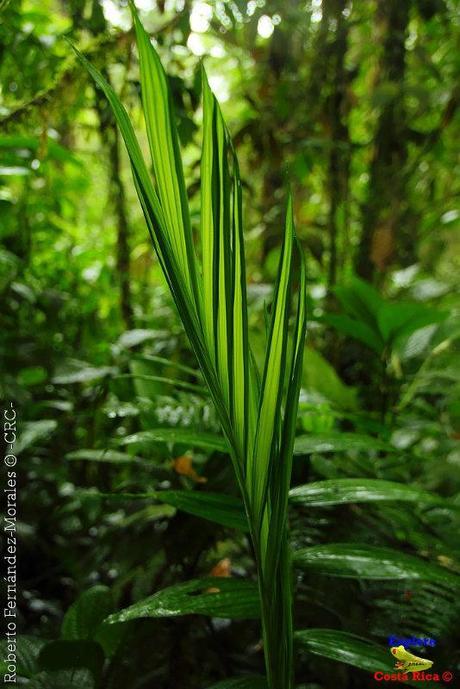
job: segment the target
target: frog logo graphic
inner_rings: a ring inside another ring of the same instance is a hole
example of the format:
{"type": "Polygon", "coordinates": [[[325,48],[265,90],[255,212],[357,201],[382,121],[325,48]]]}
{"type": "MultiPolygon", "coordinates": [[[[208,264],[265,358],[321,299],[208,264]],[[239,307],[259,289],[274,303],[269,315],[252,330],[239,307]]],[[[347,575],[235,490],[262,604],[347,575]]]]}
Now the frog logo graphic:
{"type": "Polygon", "coordinates": [[[400,670],[413,672],[427,670],[431,668],[434,662],[424,658],[418,657],[407,651],[403,645],[390,648],[392,654],[397,660],[395,668],[400,670]]]}

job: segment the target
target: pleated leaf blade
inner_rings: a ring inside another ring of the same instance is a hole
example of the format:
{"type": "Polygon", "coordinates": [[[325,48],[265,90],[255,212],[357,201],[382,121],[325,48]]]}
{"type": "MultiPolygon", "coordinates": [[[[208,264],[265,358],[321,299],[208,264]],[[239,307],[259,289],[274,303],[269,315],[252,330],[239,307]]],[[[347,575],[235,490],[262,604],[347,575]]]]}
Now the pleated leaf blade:
{"type": "Polygon", "coordinates": [[[158,193],[165,219],[165,225],[175,257],[190,296],[197,300],[198,295],[197,291],[196,260],[193,244],[188,203],[177,131],[170,92],[165,71],[148,35],[142,25],[132,3],[130,3],[134,24],[139,58],[143,107],[154,173],[157,183],[158,193]]]}

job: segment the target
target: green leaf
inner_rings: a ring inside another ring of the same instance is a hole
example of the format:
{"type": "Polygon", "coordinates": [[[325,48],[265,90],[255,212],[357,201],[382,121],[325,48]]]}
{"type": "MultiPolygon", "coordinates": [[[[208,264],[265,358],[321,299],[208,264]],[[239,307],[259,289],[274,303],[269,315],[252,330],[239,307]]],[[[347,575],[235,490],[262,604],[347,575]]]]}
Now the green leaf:
{"type": "Polygon", "coordinates": [[[40,366],[29,366],[21,369],[18,374],[17,378],[20,385],[27,387],[38,385],[46,381],[47,377],[47,373],[46,369],[40,366]]]}
{"type": "Polygon", "coordinates": [[[354,276],[344,285],[340,285],[335,288],[335,293],[345,310],[351,315],[359,321],[366,323],[376,329],[377,316],[380,309],[385,302],[375,288],[369,283],[355,276],[354,276]]]}
{"type": "Polygon", "coordinates": [[[201,377],[201,371],[188,366],[176,361],[155,355],[147,354],[140,354],[136,356],[136,360],[138,360],[149,363],[158,364],[165,367],[171,367],[176,369],[191,376],[197,377],[201,377]]]}
{"type": "MultiPolygon", "coordinates": [[[[113,89],[102,76],[85,58],[76,48],[72,46],[79,59],[88,71],[96,83],[103,91],[109,102],[125,143],[131,164],[134,181],[151,239],[175,302],[201,366],[210,375],[209,365],[202,343],[196,306],[190,294],[190,274],[183,271],[182,256],[174,253],[171,242],[170,230],[159,198],[154,188],[134,131],[128,115],[113,89]]],[[[208,381],[218,404],[218,398],[215,382],[211,377],[208,381]]]]}
{"type": "Polygon", "coordinates": [[[253,516],[260,530],[266,505],[270,471],[276,456],[277,446],[280,441],[281,408],[287,367],[288,325],[291,301],[292,261],[294,238],[294,231],[292,201],[290,198],[287,211],[284,238],[278,276],[272,309],[272,316],[269,333],[262,381],[255,439],[253,453],[248,457],[247,470],[247,486],[252,505],[253,516]]]}
{"type": "Polygon", "coordinates": [[[353,387],[348,386],[340,379],[332,365],[316,350],[311,347],[307,346],[305,352],[305,361],[303,369],[303,386],[309,390],[313,390],[318,392],[337,407],[341,409],[352,410],[357,409],[357,390],[353,387]]]}
{"type": "MultiPolygon", "coordinates": [[[[229,451],[250,520],[250,530],[256,551],[265,614],[269,622],[264,624],[264,642],[268,661],[267,670],[270,687],[288,686],[292,672],[292,632],[290,570],[286,525],[288,492],[305,333],[305,268],[302,260],[297,311],[293,320],[294,338],[290,343],[288,326],[293,298],[292,290],[294,229],[291,198],[288,205],[283,249],[275,291],[262,384],[258,385],[258,374],[248,341],[244,247],[242,226],[241,187],[237,161],[228,132],[203,70],[203,149],[201,173],[201,272],[193,248],[187,201],[168,84],[159,59],[137,17],[131,1],[139,53],[144,109],[152,157],[156,188],[152,184],[128,115],[111,87],[83,57],[79,57],[109,101],[122,134],[130,159],[136,188],[158,258],[216,408],[226,441],[209,441],[209,434],[178,435],[177,430],[167,429],[170,436],[159,435],[157,430],[131,436],[123,442],[172,442],[224,452],[229,451]],[[279,645],[280,625],[285,642],[279,645]]],[[[200,601],[217,605],[219,593],[211,601],[209,593],[193,596],[182,588],[181,611],[193,612],[200,601]]],[[[163,610],[165,591],[150,599],[154,611],[163,610]]],[[[227,614],[235,615],[238,608],[236,598],[227,614]]],[[[236,586],[235,582],[223,582],[220,587],[236,586]]],[[[180,614],[173,605],[171,614],[180,614]]]]}
{"type": "Polygon", "coordinates": [[[295,439],[294,454],[307,454],[315,452],[322,453],[330,453],[352,451],[360,452],[381,451],[396,451],[392,446],[372,436],[354,433],[327,433],[329,434],[310,435],[300,436],[295,439]]]}
{"type": "Polygon", "coordinates": [[[266,679],[260,676],[253,676],[251,677],[244,677],[224,680],[216,684],[214,684],[207,689],[267,689],[268,687],[266,679]]]}
{"type": "Polygon", "coordinates": [[[373,643],[360,637],[346,632],[327,629],[309,629],[295,632],[295,639],[299,647],[303,648],[311,653],[336,661],[345,663],[373,673],[379,670],[394,672],[394,661],[388,648],[384,649],[373,643]]]}
{"type": "Polygon", "coordinates": [[[70,461],[86,461],[102,463],[120,464],[143,465],[148,466],[148,462],[138,457],[130,455],[129,454],[109,449],[105,450],[87,449],[82,449],[66,453],[65,458],[70,461]]]}
{"type": "Polygon", "coordinates": [[[196,261],[192,240],[192,234],[187,197],[171,95],[169,91],[166,74],[147,34],[142,25],[132,3],[131,5],[140,63],[141,88],[144,113],[154,173],[156,180],[160,203],[164,214],[165,226],[171,247],[191,302],[198,297],[196,261]]]}
{"type": "Polygon", "coordinates": [[[248,531],[248,524],[241,499],[220,493],[215,493],[187,490],[172,491],[168,490],[143,493],[103,493],[90,491],[79,491],[87,498],[108,499],[113,501],[140,500],[155,500],[172,506],[189,514],[200,517],[227,527],[244,531],[248,531]]]}
{"type": "Polygon", "coordinates": [[[224,438],[211,433],[199,432],[182,428],[159,428],[141,432],[128,436],[120,441],[122,445],[138,444],[141,445],[150,445],[153,443],[170,443],[184,445],[209,451],[216,451],[224,453],[228,453],[228,445],[224,438]]]}
{"type": "Polygon", "coordinates": [[[240,579],[213,577],[207,577],[172,586],[162,590],[151,596],[109,616],[106,621],[107,623],[125,622],[133,619],[173,617],[191,614],[198,614],[231,619],[254,619],[260,617],[258,588],[253,582],[240,579]]]}
{"type": "Polygon", "coordinates": [[[45,153],[47,158],[51,158],[61,162],[68,162],[78,166],[82,166],[82,162],[73,152],[59,144],[50,137],[46,137],[44,141],[42,136],[37,137],[16,134],[14,135],[4,135],[0,136],[0,149],[6,150],[11,149],[27,149],[34,152],[40,151],[40,157],[45,153]]]}
{"type": "Polygon", "coordinates": [[[454,506],[438,496],[413,486],[379,479],[361,479],[345,478],[321,481],[295,487],[290,492],[290,502],[295,505],[318,506],[338,505],[352,503],[362,503],[387,501],[412,502],[422,505],[454,506]]]}
{"type": "Polygon", "coordinates": [[[53,376],[51,382],[57,385],[63,385],[79,383],[90,383],[101,380],[115,373],[116,369],[112,367],[105,366],[101,367],[95,367],[85,364],[82,362],[70,362],[67,367],[61,370],[53,376]]]}
{"type": "Polygon", "coordinates": [[[364,544],[344,543],[337,543],[310,547],[295,551],[293,555],[294,563],[300,568],[331,576],[382,580],[389,579],[418,579],[440,584],[458,587],[460,583],[460,577],[449,571],[417,557],[391,549],[364,544]]]}
{"type": "Polygon", "coordinates": [[[86,640],[57,640],[46,644],[41,650],[38,661],[41,669],[46,671],[69,670],[79,668],[85,668],[89,670],[94,677],[97,684],[100,679],[104,662],[104,654],[101,646],[97,642],[86,640]]]}
{"type": "MultiPolygon", "coordinates": [[[[39,669],[38,662],[38,658],[41,648],[46,644],[46,640],[31,636],[25,635],[18,635],[17,639],[16,654],[16,668],[18,676],[30,678],[34,676],[39,669]]],[[[8,653],[7,648],[7,639],[2,639],[0,643],[0,671],[2,675],[8,672],[6,658],[8,653]]]]}
{"type": "Polygon", "coordinates": [[[248,524],[241,499],[219,493],[213,493],[193,491],[166,491],[157,491],[157,499],[188,513],[214,522],[230,528],[234,528],[243,531],[248,531],[248,524]]]}
{"type": "Polygon", "coordinates": [[[376,354],[380,355],[384,348],[385,344],[378,332],[366,323],[344,314],[327,314],[322,317],[322,321],[329,324],[340,332],[361,342],[373,350],[376,354]]]}
{"type": "Polygon", "coordinates": [[[378,325],[383,338],[387,342],[409,335],[419,329],[423,327],[434,323],[438,323],[445,319],[447,314],[438,309],[431,308],[414,302],[403,302],[399,301],[394,303],[385,303],[380,309],[378,315],[378,325]]]}
{"type": "Polygon", "coordinates": [[[205,70],[202,69],[203,113],[203,139],[201,169],[201,235],[203,303],[202,325],[208,354],[219,383],[222,400],[229,413],[231,423],[227,432],[233,451],[233,460],[240,484],[242,480],[242,466],[246,460],[248,444],[252,443],[252,428],[255,406],[251,388],[248,384],[250,373],[246,296],[245,268],[241,200],[241,184],[236,156],[218,104],[209,86],[205,70]]]}
{"type": "Polygon", "coordinates": [[[134,373],[130,374],[120,374],[114,377],[114,379],[128,379],[150,381],[167,385],[170,385],[177,388],[200,395],[208,396],[208,390],[202,386],[179,379],[173,379],[168,377],[146,374],[141,374],[134,373]]]}
{"type": "Polygon", "coordinates": [[[116,346],[122,349],[129,349],[150,340],[155,340],[158,336],[158,331],[150,329],[133,329],[124,332],[118,339],[116,343],[116,346]]]}
{"type": "Polygon", "coordinates": [[[28,689],[95,689],[95,682],[90,671],[86,669],[73,669],[62,671],[47,671],[41,672],[34,677],[31,682],[27,685],[28,689]]]}
{"type": "Polygon", "coordinates": [[[13,447],[14,453],[18,455],[30,447],[34,445],[39,441],[46,439],[57,429],[57,421],[50,419],[48,420],[43,420],[28,422],[26,422],[20,426],[18,437],[13,447]]]}
{"type": "Polygon", "coordinates": [[[109,613],[112,607],[112,602],[110,590],[105,586],[99,585],[91,588],[82,593],[75,603],[68,609],[64,617],[61,630],[61,637],[66,640],[92,640],[99,626],[109,613]]]}

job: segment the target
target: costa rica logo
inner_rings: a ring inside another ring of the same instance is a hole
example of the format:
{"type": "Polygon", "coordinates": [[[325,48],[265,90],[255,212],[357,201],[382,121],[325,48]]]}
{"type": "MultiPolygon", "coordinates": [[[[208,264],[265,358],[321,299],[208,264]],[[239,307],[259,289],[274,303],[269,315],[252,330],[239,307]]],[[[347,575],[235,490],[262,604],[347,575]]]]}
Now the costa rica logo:
{"type": "Polygon", "coordinates": [[[418,657],[408,651],[402,644],[391,648],[390,650],[392,654],[396,659],[396,663],[395,668],[399,670],[408,671],[420,671],[430,669],[433,665],[433,661],[423,658],[418,657]]]}

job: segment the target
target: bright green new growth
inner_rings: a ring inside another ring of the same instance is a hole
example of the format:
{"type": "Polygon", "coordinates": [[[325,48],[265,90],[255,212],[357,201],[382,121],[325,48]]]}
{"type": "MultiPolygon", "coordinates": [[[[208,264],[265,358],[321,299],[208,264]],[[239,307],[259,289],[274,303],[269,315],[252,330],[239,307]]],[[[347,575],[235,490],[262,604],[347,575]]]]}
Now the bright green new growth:
{"type": "Polygon", "coordinates": [[[109,101],[121,131],[131,163],[135,185],[157,255],[219,415],[243,498],[257,563],[267,677],[269,689],[289,689],[292,685],[292,607],[291,566],[287,535],[287,508],[306,325],[305,270],[303,256],[295,237],[292,202],[289,198],[282,252],[272,308],[263,374],[260,381],[249,346],[242,213],[241,184],[236,156],[218,104],[202,69],[203,111],[203,136],[201,170],[201,203],[200,252],[195,252],[175,121],[166,75],[157,55],[132,6],[140,62],[142,97],[155,181],[151,179],[128,115],[114,92],[95,68],[80,55],[82,61],[109,101]],[[300,258],[299,294],[294,306],[293,289],[294,249],[300,258]],[[293,337],[289,338],[289,324],[293,319],[293,337]]]}

